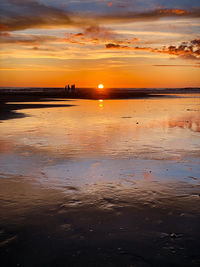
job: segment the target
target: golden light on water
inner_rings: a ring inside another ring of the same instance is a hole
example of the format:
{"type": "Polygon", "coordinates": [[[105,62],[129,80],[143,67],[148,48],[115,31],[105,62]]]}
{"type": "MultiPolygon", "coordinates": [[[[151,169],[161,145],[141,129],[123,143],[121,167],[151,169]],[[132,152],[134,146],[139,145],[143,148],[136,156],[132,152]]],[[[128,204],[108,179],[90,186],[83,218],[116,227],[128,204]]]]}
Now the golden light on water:
{"type": "Polygon", "coordinates": [[[103,89],[104,87],[104,85],[103,84],[99,84],[98,87],[99,89],[103,89]]]}
{"type": "Polygon", "coordinates": [[[99,99],[99,107],[102,108],[103,108],[103,99],[99,99]]]}

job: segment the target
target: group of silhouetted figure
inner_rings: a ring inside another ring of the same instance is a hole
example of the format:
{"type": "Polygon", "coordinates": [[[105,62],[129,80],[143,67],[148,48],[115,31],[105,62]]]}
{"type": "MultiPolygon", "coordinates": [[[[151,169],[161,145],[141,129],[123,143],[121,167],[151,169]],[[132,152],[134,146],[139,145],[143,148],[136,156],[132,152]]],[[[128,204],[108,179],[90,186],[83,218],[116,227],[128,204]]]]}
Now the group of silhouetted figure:
{"type": "Polygon", "coordinates": [[[75,91],[75,84],[73,84],[72,83],[71,88],[69,84],[65,86],[65,91],[66,91],[70,92],[75,91]]]}

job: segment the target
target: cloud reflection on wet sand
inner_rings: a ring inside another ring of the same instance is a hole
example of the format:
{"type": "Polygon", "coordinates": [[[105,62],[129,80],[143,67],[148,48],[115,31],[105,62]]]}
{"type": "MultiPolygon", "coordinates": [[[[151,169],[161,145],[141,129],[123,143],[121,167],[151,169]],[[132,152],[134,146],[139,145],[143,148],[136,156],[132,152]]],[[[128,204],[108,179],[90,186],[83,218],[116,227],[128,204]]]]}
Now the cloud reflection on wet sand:
{"type": "Polygon", "coordinates": [[[199,172],[199,98],[174,98],[176,99],[120,100],[103,100],[103,108],[99,106],[99,101],[77,100],[76,107],[70,108],[60,107],[52,109],[25,110],[29,117],[13,120],[4,121],[1,125],[0,160],[1,167],[0,174],[0,213],[0,236],[1,260],[9,266],[18,264],[28,266],[62,266],[66,264],[70,266],[95,266],[98,259],[99,266],[131,266],[149,266],[153,264],[167,266],[174,264],[178,266],[197,266],[199,259],[199,234],[198,225],[200,213],[199,206],[200,181],[199,172]]]}

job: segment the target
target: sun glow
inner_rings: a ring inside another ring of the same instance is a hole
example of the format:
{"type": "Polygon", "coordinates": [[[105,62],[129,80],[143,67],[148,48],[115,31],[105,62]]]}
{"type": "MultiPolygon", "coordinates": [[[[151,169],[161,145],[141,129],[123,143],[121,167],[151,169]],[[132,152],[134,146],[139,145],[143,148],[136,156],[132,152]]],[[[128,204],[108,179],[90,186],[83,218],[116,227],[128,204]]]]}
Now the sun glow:
{"type": "Polygon", "coordinates": [[[104,87],[104,85],[103,84],[99,84],[98,87],[99,89],[103,89],[104,87]]]}

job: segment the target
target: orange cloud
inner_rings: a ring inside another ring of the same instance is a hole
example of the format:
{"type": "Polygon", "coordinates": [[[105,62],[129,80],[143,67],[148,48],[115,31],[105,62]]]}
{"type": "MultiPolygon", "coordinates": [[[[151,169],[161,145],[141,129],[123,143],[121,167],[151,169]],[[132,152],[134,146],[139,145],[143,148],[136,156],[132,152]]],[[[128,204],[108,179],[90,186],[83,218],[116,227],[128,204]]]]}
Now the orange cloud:
{"type": "Polygon", "coordinates": [[[140,40],[138,38],[134,38],[130,40],[130,43],[138,42],[140,40]]]}
{"type": "Polygon", "coordinates": [[[106,48],[111,49],[131,49],[131,47],[119,45],[120,44],[109,43],[105,45],[106,48]]]}
{"type": "Polygon", "coordinates": [[[196,39],[189,42],[183,42],[181,45],[177,46],[171,45],[167,47],[158,48],[144,47],[137,47],[139,46],[134,47],[126,46],[113,43],[109,43],[104,46],[108,49],[136,50],[147,51],[155,53],[161,53],[178,56],[185,59],[191,59],[200,60],[200,39],[196,39]]]}
{"type": "Polygon", "coordinates": [[[170,14],[181,15],[188,14],[190,13],[186,10],[178,9],[160,9],[156,11],[161,14],[170,14]]]}
{"type": "Polygon", "coordinates": [[[104,39],[113,38],[116,34],[111,30],[107,28],[100,26],[96,25],[92,25],[92,26],[87,27],[84,29],[84,33],[86,36],[90,36],[91,37],[104,39]]]}
{"type": "Polygon", "coordinates": [[[65,38],[62,40],[68,43],[81,44],[79,45],[88,44],[92,44],[97,45],[95,44],[105,43],[105,41],[112,40],[110,39],[115,40],[118,36],[118,34],[108,28],[96,25],[91,25],[93,26],[85,27],[83,30],[83,32],[75,33],[77,34],[67,33],[65,35],[66,38],[65,38]]]}
{"type": "Polygon", "coordinates": [[[77,38],[75,37],[81,37],[85,35],[82,33],[76,33],[78,34],[74,34],[73,37],[77,38]]]}

